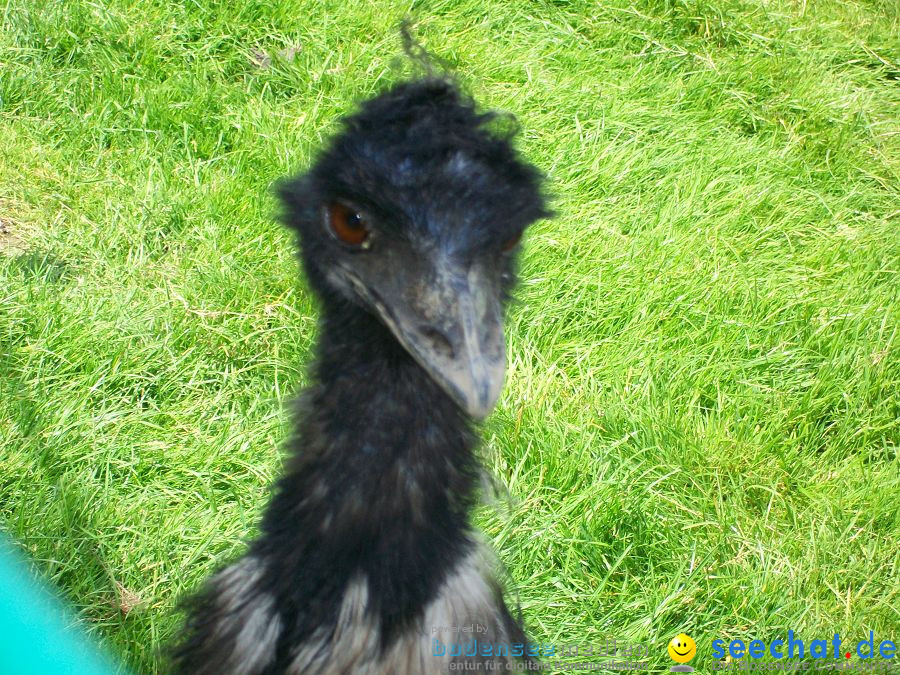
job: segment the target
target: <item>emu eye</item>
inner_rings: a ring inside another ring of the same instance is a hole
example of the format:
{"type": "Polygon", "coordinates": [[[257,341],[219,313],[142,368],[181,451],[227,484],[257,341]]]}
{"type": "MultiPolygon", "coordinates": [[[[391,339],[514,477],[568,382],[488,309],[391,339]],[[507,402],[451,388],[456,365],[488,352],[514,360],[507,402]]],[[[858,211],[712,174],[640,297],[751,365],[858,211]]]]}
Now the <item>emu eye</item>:
{"type": "Polygon", "coordinates": [[[513,236],[503,243],[501,250],[505,253],[512,251],[519,243],[522,237],[522,232],[519,232],[513,236]]]}
{"type": "Polygon", "coordinates": [[[331,232],[337,239],[346,244],[357,247],[366,248],[370,232],[367,222],[363,215],[347,205],[337,202],[331,202],[327,208],[327,223],[331,232]]]}

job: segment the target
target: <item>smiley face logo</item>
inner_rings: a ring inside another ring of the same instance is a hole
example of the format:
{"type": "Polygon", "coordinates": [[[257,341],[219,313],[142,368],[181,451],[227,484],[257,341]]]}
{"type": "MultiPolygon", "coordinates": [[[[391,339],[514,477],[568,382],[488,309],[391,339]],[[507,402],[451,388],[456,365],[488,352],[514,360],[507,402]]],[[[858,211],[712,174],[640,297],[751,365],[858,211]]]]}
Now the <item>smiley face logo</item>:
{"type": "MultiPolygon", "coordinates": [[[[673,660],[680,664],[684,664],[691,660],[696,654],[696,645],[693,639],[683,632],[675,636],[668,645],[668,653],[673,660]]],[[[685,671],[693,671],[690,666],[675,666],[670,670],[685,671]]]]}

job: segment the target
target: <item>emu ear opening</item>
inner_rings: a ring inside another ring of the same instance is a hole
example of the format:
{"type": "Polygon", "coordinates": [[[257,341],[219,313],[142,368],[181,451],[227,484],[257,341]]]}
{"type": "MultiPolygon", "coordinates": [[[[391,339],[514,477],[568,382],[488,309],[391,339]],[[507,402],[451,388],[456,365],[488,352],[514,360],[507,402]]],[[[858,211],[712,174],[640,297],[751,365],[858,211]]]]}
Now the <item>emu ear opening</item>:
{"type": "Polygon", "coordinates": [[[308,192],[307,182],[304,176],[297,176],[289,178],[283,179],[277,182],[274,187],[275,193],[284,205],[294,209],[300,208],[304,206],[305,199],[304,198],[308,192]]]}
{"type": "Polygon", "coordinates": [[[309,216],[311,207],[315,206],[311,187],[306,175],[298,176],[278,181],[273,188],[280,204],[280,219],[282,223],[291,229],[297,231],[301,229],[301,219],[309,216]]]}

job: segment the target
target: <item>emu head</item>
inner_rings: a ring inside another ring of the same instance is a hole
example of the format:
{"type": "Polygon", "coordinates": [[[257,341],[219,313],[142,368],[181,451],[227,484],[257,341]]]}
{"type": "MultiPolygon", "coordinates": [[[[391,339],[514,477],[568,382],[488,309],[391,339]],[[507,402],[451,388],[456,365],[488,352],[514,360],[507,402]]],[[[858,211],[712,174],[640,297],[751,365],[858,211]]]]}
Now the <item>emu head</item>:
{"type": "Polygon", "coordinates": [[[515,279],[515,263],[523,230],[532,222],[548,215],[541,189],[541,174],[517,155],[508,137],[491,132],[487,123],[496,116],[482,113],[447,80],[431,78],[401,84],[365,102],[359,111],[343,120],[343,126],[307,173],[280,186],[286,209],[286,223],[300,234],[303,261],[310,283],[326,303],[348,301],[377,316],[422,368],[473,418],[482,419],[492,410],[502,388],[505,365],[502,313],[515,279]]]}

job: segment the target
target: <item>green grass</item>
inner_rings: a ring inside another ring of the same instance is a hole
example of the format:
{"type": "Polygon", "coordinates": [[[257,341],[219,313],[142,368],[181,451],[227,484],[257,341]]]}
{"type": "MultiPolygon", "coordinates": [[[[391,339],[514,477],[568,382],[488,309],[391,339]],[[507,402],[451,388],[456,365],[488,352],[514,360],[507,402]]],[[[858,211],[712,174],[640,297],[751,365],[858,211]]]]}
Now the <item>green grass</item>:
{"type": "Polygon", "coordinates": [[[479,101],[519,116],[521,149],[549,174],[559,218],[534,226],[527,238],[519,300],[509,319],[511,373],[500,406],[485,428],[487,464],[509,488],[511,500],[478,513],[512,575],[532,636],[541,643],[600,644],[604,635],[649,646],[654,667],[669,668],[663,645],[682,629],[698,640],[697,669],[712,668],[712,638],[773,639],[792,629],[802,637],[900,638],[900,279],[900,9],[890,0],[661,0],[365,3],[292,1],[28,0],[0,5],[0,507],[1,523],[76,608],[90,631],[140,673],[160,670],[158,648],[177,630],[176,599],[241,551],[277,475],[291,398],[302,385],[315,331],[315,306],[298,276],[291,237],[274,222],[273,180],[304,167],[343,111],[409,71],[400,55],[397,21],[410,14],[424,43],[451,64],[479,101]],[[299,46],[295,59],[254,66],[257,50],[274,53],[299,46]]]}

